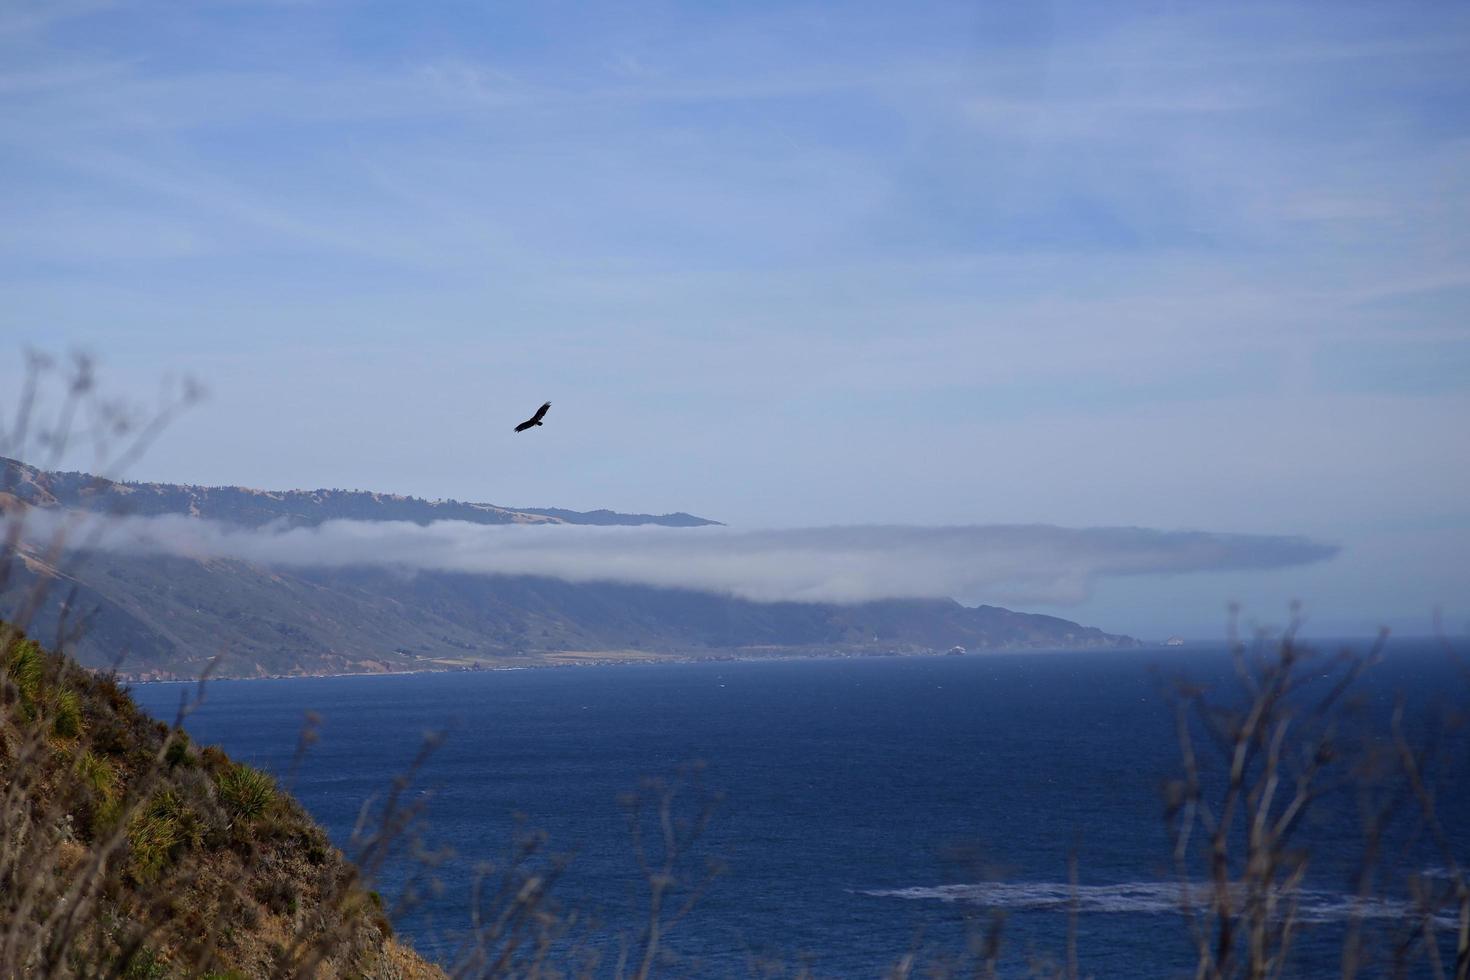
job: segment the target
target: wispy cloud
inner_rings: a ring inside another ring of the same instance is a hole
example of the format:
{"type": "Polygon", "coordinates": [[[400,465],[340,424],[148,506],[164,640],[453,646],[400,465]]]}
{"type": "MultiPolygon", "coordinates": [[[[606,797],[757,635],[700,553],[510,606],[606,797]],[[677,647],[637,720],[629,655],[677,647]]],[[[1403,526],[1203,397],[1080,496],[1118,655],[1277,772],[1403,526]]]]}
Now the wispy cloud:
{"type": "MultiPolygon", "coordinates": [[[[423,526],[405,522],[329,521],[315,527],[247,529],[219,522],[172,516],[96,518],[106,523],[72,532],[91,547],[131,554],[238,560],[270,566],[303,567],[378,566],[482,574],[535,575],[574,581],[611,581],[725,593],[760,601],[862,601],[886,598],[956,598],[969,601],[1062,605],[1085,601],[1097,581],[1105,577],[1273,569],[1326,560],[1338,551],[1334,546],[1296,537],[1122,528],[1067,528],[1043,525],[927,527],[859,526],[769,530],[488,526],[448,520],[423,526]]],[[[33,511],[30,533],[45,536],[62,516],[33,511]]]]}
{"type": "MultiPolygon", "coordinates": [[[[0,14],[0,180],[10,194],[0,232],[0,336],[93,347],[145,383],[156,363],[206,373],[218,397],[148,457],[149,477],[290,486],[345,485],[570,506],[703,511],[746,524],[1017,522],[1295,528],[1349,543],[1359,561],[1365,521],[1463,510],[1470,493],[1466,293],[1470,224],[1470,12],[1449,4],[1402,12],[1368,2],[1219,5],[923,3],[885,6],[628,4],[566,18],[546,6],[141,3],[9,5],[0,14]],[[563,421],[534,443],[496,441],[498,421],[553,396],[563,421]]],[[[1406,539],[1394,568],[1353,566],[1358,586],[1460,574],[1406,539]]],[[[1220,585],[1199,583],[1213,618],[1220,585]]],[[[1310,574],[1348,574],[1337,561],[1310,574]]]]}

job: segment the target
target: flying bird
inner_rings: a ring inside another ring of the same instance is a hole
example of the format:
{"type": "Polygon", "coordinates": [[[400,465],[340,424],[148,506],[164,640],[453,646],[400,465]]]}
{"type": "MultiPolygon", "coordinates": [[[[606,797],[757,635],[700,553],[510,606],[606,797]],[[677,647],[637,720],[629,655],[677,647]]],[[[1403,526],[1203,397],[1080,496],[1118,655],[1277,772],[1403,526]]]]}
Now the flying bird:
{"type": "Polygon", "coordinates": [[[541,406],[531,418],[521,423],[514,428],[517,433],[533,427],[543,425],[542,420],[551,406],[551,402],[548,401],[541,406]]]}

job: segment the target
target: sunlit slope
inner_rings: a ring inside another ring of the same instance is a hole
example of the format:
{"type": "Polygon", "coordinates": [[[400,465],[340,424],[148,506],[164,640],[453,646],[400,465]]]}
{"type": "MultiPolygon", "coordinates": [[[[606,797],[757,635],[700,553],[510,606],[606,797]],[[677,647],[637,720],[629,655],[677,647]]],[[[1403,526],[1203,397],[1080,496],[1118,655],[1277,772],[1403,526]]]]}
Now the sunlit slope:
{"type": "Polygon", "coordinates": [[[113,678],[87,672],[0,624],[4,680],[0,711],[0,797],[4,802],[0,875],[5,882],[0,917],[0,973],[57,976],[117,975],[159,977],[229,976],[430,977],[443,975],[393,940],[380,901],[299,804],[265,774],[235,762],[218,748],[192,746],[182,732],[146,716],[113,678]]]}

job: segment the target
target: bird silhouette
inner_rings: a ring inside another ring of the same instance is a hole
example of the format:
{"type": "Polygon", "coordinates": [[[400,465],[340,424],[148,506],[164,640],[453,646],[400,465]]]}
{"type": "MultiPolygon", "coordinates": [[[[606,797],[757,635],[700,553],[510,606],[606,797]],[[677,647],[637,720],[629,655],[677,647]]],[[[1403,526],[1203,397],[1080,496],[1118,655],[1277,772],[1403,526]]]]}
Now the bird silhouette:
{"type": "Polygon", "coordinates": [[[517,433],[543,424],[542,420],[551,406],[551,402],[548,401],[541,406],[531,418],[521,423],[514,428],[517,433]]]}

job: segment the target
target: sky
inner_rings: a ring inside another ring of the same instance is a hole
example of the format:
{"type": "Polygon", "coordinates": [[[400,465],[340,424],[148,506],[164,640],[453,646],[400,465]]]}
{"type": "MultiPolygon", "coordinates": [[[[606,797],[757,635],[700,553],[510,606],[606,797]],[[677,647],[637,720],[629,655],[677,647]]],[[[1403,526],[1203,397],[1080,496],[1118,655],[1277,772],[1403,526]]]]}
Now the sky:
{"type": "Polygon", "coordinates": [[[1455,630],[1470,622],[1470,11],[1462,4],[670,4],[242,2],[89,3],[0,1],[0,383],[13,389],[24,346],[95,353],[112,390],[150,393],[161,378],[189,373],[210,390],[126,475],[147,480],[285,488],[359,488],[523,506],[693,512],[748,530],[858,525],[1117,527],[1307,538],[1329,555],[1278,568],[1224,566],[1099,578],[1079,593],[1027,607],[1138,635],[1219,636],[1232,599],[1262,623],[1280,622],[1295,598],[1321,633],[1426,632],[1436,606],[1455,630]],[[543,428],[518,436],[510,428],[547,398],[555,404],[543,428]]]}

